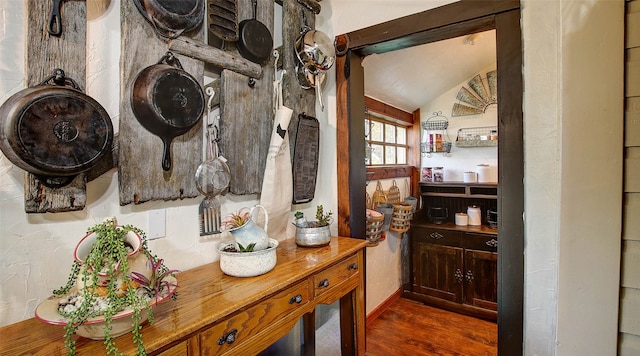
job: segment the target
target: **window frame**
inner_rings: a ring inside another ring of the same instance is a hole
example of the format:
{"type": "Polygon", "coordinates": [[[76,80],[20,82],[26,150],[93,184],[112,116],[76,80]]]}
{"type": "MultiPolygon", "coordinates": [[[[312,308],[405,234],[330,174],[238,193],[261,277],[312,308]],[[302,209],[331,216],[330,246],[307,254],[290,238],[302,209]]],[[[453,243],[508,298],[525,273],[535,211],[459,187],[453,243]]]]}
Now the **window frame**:
{"type": "Polygon", "coordinates": [[[402,124],[366,113],[365,122],[365,126],[368,124],[369,128],[365,127],[365,150],[369,150],[375,144],[383,147],[382,157],[383,162],[380,164],[373,164],[371,161],[371,153],[365,154],[365,158],[369,157],[368,162],[364,162],[367,168],[406,166],[409,161],[409,155],[410,145],[408,141],[408,133],[411,125],[402,124]],[[371,132],[372,122],[382,123],[382,141],[373,140],[371,137],[371,132]],[[395,159],[395,163],[387,163],[387,147],[392,147],[396,148],[395,159]],[[387,141],[387,125],[395,127],[395,137],[393,143],[387,141]],[[404,144],[397,143],[398,141],[398,128],[404,129],[404,144]],[[397,148],[404,148],[404,152],[403,163],[397,163],[399,157],[397,148]]]}

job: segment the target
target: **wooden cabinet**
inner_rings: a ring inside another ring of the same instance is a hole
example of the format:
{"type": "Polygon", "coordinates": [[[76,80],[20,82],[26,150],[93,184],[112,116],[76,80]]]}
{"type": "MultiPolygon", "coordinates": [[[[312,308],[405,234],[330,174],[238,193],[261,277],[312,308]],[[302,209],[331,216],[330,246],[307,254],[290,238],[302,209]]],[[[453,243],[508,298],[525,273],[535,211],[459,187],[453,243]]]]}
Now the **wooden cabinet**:
{"type": "Polygon", "coordinates": [[[425,303],[446,309],[495,321],[497,315],[497,254],[496,249],[497,235],[493,234],[470,233],[442,228],[427,227],[414,224],[410,231],[412,255],[412,282],[409,296],[425,303]]]}
{"type": "Polygon", "coordinates": [[[480,206],[483,212],[497,205],[497,186],[493,184],[433,183],[421,183],[423,208],[430,206],[439,206],[447,208],[449,212],[449,220],[442,224],[431,223],[424,212],[416,214],[409,233],[410,238],[411,282],[407,296],[434,306],[490,320],[497,320],[497,253],[498,235],[497,230],[486,227],[486,216],[483,216],[483,226],[458,226],[453,223],[454,212],[465,212],[468,205],[480,206]]]}
{"type": "MultiPolygon", "coordinates": [[[[147,354],[168,356],[175,355],[197,356],[212,355],[250,355],[257,354],[288,333],[301,317],[307,326],[304,331],[305,354],[312,354],[315,347],[315,309],[318,304],[329,304],[340,300],[342,355],[365,355],[365,342],[364,323],[365,317],[364,294],[364,249],[367,241],[333,236],[329,245],[316,248],[297,247],[294,239],[281,241],[277,251],[277,264],[273,270],[263,275],[249,278],[238,278],[224,275],[216,262],[177,274],[179,295],[176,301],[167,301],[154,308],[154,325],[143,325],[143,336],[147,354]]],[[[0,355],[65,355],[63,327],[43,324],[34,318],[0,328],[0,355]]],[[[77,355],[99,355],[105,352],[103,342],[79,338],[77,344],[77,355]]],[[[115,339],[117,348],[126,355],[135,354],[136,347],[129,336],[124,335],[115,339]]]]}

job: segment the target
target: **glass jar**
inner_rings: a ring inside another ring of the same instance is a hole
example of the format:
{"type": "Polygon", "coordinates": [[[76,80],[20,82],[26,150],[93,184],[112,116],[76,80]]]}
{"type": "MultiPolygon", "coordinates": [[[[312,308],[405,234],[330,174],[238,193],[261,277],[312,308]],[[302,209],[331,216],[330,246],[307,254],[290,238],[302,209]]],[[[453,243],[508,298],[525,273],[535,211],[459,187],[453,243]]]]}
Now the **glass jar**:
{"type": "Polygon", "coordinates": [[[443,167],[434,167],[433,170],[433,182],[443,182],[444,180],[444,171],[443,167]]]}

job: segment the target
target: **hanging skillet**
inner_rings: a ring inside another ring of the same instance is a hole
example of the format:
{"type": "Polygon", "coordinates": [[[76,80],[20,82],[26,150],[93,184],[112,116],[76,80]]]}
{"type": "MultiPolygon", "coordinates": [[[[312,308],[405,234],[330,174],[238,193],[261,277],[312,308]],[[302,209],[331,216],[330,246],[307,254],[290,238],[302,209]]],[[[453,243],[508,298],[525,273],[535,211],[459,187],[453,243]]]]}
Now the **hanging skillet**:
{"type": "Polygon", "coordinates": [[[169,171],[172,165],[170,145],[172,140],[190,130],[202,117],[204,110],[204,94],[200,85],[197,80],[183,69],[179,61],[171,52],[167,52],[158,63],[143,69],[137,76],[132,87],[132,109],[137,119],[144,128],[161,138],[164,146],[162,162],[162,170],[169,171]]]}
{"type": "Polygon", "coordinates": [[[202,23],[204,16],[204,0],[133,0],[133,2],[144,18],[153,26],[156,33],[162,37],[170,39],[176,38],[185,32],[189,32],[197,27],[202,23]]]}
{"type": "Polygon", "coordinates": [[[81,92],[77,83],[71,79],[66,77],[63,70],[55,69],[52,75],[36,86],[24,89],[9,97],[0,107],[0,148],[6,157],[17,166],[39,177],[43,183],[52,186],[63,186],[72,180],[74,176],[91,168],[106,154],[111,152],[113,137],[113,127],[108,113],[97,101],[81,92]]]}
{"type": "Polygon", "coordinates": [[[273,40],[272,36],[268,28],[262,23],[256,19],[257,13],[257,0],[253,0],[253,18],[241,21],[239,25],[239,40],[237,43],[238,52],[246,59],[255,63],[262,64],[272,55],[273,40]]]}

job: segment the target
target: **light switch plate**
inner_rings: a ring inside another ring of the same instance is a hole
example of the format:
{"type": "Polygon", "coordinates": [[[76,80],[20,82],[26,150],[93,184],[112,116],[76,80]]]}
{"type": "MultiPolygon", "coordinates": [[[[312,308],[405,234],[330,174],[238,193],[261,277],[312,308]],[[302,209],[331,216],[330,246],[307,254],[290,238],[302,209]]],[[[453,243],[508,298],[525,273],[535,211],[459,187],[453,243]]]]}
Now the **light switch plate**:
{"type": "Polygon", "coordinates": [[[147,239],[151,240],[160,238],[165,237],[166,233],[166,209],[158,209],[154,210],[150,210],[148,213],[148,224],[147,239]]]}

